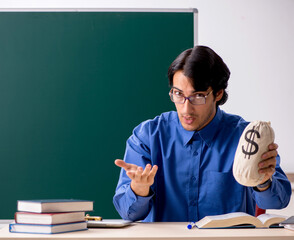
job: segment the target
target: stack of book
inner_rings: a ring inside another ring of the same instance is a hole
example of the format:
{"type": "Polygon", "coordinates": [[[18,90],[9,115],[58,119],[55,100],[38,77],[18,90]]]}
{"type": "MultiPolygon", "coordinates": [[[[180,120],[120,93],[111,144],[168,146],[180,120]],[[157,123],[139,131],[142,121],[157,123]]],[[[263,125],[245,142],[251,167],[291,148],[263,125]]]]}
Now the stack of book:
{"type": "Polygon", "coordinates": [[[70,199],[53,199],[49,200],[19,200],[17,203],[17,211],[15,214],[15,223],[11,223],[9,226],[9,231],[15,233],[33,233],[48,234],[69,232],[76,231],[87,230],[87,223],[85,220],[85,212],[93,211],[93,201],[80,200],[70,199]]]}

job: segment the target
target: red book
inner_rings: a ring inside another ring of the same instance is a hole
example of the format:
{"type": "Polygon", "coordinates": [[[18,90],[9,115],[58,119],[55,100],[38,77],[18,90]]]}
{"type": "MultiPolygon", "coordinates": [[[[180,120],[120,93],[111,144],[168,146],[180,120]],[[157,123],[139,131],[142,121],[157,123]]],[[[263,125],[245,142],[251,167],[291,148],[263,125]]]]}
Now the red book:
{"type": "Polygon", "coordinates": [[[45,225],[59,224],[85,221],[85,212],[78,212],[58,213],[40,213],[20,212],[16,212],[15,215],[15,221],[16,223],[29,224],[47,224],[45,225]]]}

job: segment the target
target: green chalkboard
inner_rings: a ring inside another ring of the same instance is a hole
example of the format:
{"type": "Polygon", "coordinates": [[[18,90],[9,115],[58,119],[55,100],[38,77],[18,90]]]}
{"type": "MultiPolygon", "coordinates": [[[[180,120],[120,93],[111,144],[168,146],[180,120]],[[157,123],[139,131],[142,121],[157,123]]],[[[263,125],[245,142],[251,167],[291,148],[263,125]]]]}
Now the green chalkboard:
{"type": "Polygon", "coordinates": [[[0,219],[13,218],[17,200],[24,199],[71,198],[94,200],[95,215],[100,215],[106,218],[120,218],[113,207],[112,200],[120,170],[113,163],[116,158],[123,158],[126,140],[132,133],[133,128],[143,121],[154,117],[162,112],[173,110],[175,106],[169,101],[167,71],[168,67],[175,57],[184,50],[193,46],[193,12],[0,12],[0,108],[1,112],[0,123],[0,219]]]}

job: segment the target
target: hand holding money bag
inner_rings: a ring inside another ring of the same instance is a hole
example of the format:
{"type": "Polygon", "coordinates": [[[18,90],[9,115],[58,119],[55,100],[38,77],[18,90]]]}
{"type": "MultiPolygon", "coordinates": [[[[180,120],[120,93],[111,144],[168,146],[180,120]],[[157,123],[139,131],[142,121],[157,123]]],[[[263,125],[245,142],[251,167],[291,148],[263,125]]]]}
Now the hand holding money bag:
{"type": "Polygon", "coordinates": [[[237,182],[245,186],[256,186],[262,182],[264,178],[265,174],[261,174],[258,172],[259,168],[258,165],[262,160],[261,155],[268,151],[268,146],[274,142],[274,137],[275,137],[273,129],[271,127],[269,122],[255,121],[249,124],[245,129],[241,135],[235,155],[233,167],[233,174],[237,182]]]}

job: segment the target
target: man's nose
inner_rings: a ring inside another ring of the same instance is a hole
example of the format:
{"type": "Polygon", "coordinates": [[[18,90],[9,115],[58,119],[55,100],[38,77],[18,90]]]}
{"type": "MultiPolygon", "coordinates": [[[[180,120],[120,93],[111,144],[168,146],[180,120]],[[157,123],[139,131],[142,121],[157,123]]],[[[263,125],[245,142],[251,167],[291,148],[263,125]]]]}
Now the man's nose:
{"type": "Polygon", "coordinates": [[[188,113],[189,111],[190,113],[190,111],[193,107],[194,106],[190,103],[189,99],[185,99],[185,102],[183,104],[183,110],[188,113]]]}

